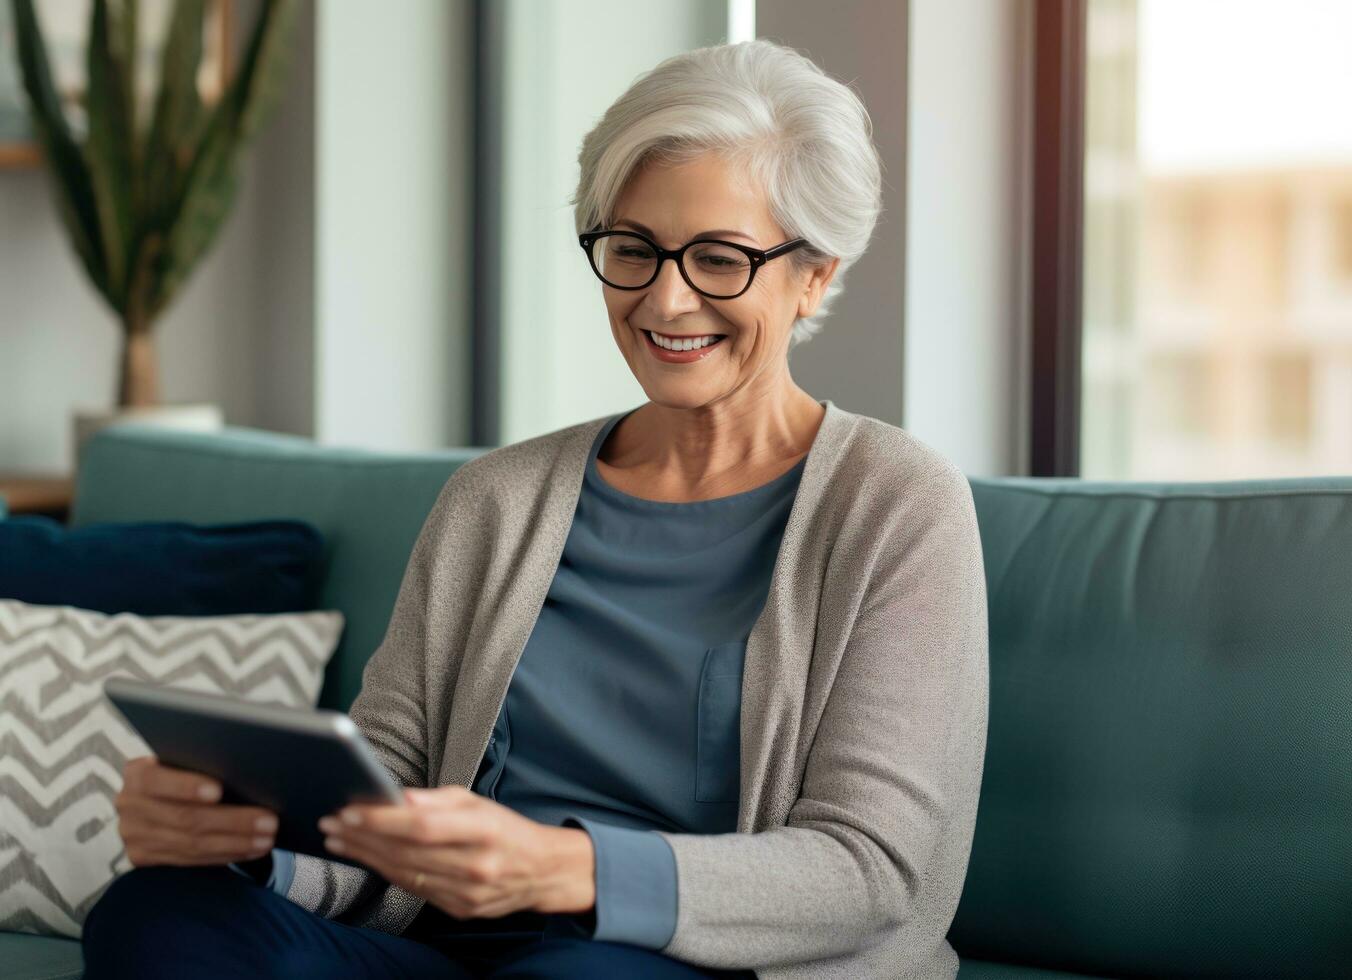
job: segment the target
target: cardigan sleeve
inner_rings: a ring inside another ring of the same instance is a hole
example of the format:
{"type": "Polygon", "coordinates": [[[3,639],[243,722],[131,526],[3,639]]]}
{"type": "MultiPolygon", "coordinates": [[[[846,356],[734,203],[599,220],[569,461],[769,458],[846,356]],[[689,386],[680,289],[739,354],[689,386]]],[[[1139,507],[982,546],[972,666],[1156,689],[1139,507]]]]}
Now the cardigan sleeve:
{"type": "Polygon", "coordinates": [[[907,940],[928,947],[942,943],[955,909],[932,909],[937,882],[963,884],[973,834],[985,749],[988,689],[987,624],[984,569],[971,489],[962,472],[950,463],[920,491],[925,506],[908,508],[880,532],[882,539],[808,755],[799,794],[783,825],[752,833],[699,835],[659,832],[672,845],[677,867],[679,903],[676,931],[662,953],[699,965],[718,968],[747,968],[806,963],[851,953],[907,929],[907,940]]]}
{"type": "MultiPolygon", "coordinates": [[[[425,706],[427,642],[426,627],[433,563],[439,549],[443,548],[441,529],[451,523],[446,512],[462,504],[460,475],[467,463],[451,475],[424,521],[409,558],[383,640],[364,667],[362,686],[348,713],[393,778],[404,787],[429,786],[427,731],[425,706]]],[[[328,918],[342,919],[352,910],[370,910],[377,918],[358,913],[364,923],[379,927],[383,920],[378,916],[392,904],[382,901],[388,891],[401,891],[373,872],[360,867],[297,852],[289,870],[292,876],[284,895],[293,902],[328,918]]],[[[404,892],[410,901],[420,901],[404,892]]]]}

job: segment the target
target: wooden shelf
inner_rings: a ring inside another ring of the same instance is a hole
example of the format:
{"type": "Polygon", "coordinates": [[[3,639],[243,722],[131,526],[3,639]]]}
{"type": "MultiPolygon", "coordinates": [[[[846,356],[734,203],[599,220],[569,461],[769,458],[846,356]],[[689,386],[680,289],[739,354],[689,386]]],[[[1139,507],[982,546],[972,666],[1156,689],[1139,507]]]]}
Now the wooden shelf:
{"type": "Polygon", "coordinates": [[[0,142],[0,169],[36,169],[42,165],[42,154],[37,144],[33,143],[6,143],[0,142]]]}
{"type": "Polygon", "coordinates": [[[56,475],[11,474],[0,473],[0,497],[4,498],[9,514],[46,514],[64,521],[71,505],[74,483],[73,477],[56,475]]]}

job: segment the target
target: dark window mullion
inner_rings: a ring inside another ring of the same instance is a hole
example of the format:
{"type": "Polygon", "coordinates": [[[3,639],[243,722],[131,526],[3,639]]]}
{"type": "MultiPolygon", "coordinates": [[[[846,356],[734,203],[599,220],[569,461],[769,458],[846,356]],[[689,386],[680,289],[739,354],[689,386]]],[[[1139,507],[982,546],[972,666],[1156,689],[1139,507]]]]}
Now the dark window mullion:
{"type": "Polygon", "coordinates": [[[473,137],[474,141],[473,188],[472,294],[470,320],[470,445],[496,447],[501,437],[502,358],[501,299],[502,168],[504,17],[499,2],[474,3],[473,137]]]}
{"type": "Polygon", "coordinates": [[[1087,0],[1039,0],[1036,11],[1032,297],[1031,476],[1079,476],[1080,432],[1085,123],[1084,119],[1086,12],[1087,0]]]}

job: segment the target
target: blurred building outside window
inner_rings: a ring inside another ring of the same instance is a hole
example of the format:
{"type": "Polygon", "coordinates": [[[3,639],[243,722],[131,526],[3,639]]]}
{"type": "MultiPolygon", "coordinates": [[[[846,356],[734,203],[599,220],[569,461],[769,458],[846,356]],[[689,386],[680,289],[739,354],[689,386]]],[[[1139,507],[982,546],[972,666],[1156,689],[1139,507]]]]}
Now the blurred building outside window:
{"type": "Polygon", "coordinates": [[[1347,101],[1352,88],[1352,2],[1329,0],[1088,0],[1081,476],[1102,479],[1209,480],[1352,473],[1352,114],[1347,101]]]}

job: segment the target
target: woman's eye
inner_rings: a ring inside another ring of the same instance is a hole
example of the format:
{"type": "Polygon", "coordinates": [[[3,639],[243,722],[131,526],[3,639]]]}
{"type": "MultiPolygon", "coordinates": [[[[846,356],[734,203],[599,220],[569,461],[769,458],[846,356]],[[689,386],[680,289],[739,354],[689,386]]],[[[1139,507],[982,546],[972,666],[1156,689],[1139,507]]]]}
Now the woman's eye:
{"type": "Polygon", "coordinates": [[[712,255],[701,256],[699,260],[701,264],[709,268],[723,271],[740,268],[745,264],[744,260],[739,260],[731,257],[712,255]]]}

